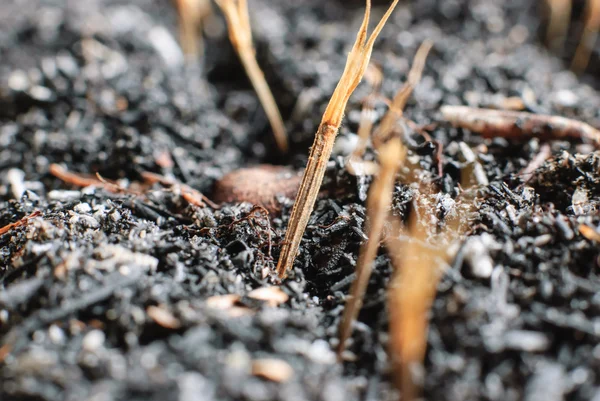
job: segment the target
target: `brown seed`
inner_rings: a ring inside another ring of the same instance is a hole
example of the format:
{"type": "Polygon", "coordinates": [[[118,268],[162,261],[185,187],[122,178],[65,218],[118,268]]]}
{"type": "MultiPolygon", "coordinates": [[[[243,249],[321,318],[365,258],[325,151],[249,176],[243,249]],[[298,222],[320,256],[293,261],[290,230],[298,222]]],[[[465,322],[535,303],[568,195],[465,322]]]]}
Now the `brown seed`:
{"type": "Polygon", "coordinates": [[[269,306],[274,307],[286,302],[289,300],[289,296],[278,287],[273,286],[269,287],[263,287],[253,290],[248,293],[248,297],[266,302],[269,306]]]}
{"type": "Polygon", "coordinates": [[[158,306],[149,306],[147,309],[147,313],[149,317],[153,319],[156,323],[165,328],[172,329],[177,329],[181,327],[181,323],[176,317],[171,314],[171,312],[158,306]]]}
{"type": "Polygon", "coordinates": [[[284,382],[289,380],[294,375],[294,369],[285,361],[278,359],[264,358],[266,359],[258,359],[253,361],[252,366],[252,374],[274,382],[284,382]]]}
{"type": "Polygon", "coordinates": [[[238,295],[234,294],[227,294],[225,295],[218,295],[210,297],[206,300],[206,304],[209,308],[218,310],[222,310],[226,312],[230,317],[238,317],[250,315],[254,313],[254,311],[244,306],[239,306],[235,304],[242,298],[238,295]]]}
{"type": "Polygon", "coordinates": [[[583,224],[579,226],[579,230],[582,235],[589,240],[593,241],[600,242],[600,233],[593,228],[588,225],[584,224],[583,224]]]}
{"type": "Polygon", "coordinates": [[[12,348],[12,346],[11,345],[7,343],[0,347],[0,363],[2,363],[10,353],[12,348]]]}
{"type": "Polygon", "coordinates": [[[247,202],[263,207],[268,210],[271,215],[278,215],[281,211],[281,206],[277,199],[278,196],[283,196],[289,198],[293,198],[297,191],[302,177],[296,172],[288,167],[269,165],[258,165],[258,166],[236,170],[226,175],[216,183],[213,195],[214,201],[219,202],[234,203],[247,202]]]}

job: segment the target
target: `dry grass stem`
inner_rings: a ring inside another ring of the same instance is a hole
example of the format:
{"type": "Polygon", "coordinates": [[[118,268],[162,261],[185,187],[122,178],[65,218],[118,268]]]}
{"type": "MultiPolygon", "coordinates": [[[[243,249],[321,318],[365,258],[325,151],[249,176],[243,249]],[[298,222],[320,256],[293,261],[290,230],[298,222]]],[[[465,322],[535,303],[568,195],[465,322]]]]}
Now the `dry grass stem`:
{"type": "Polygon", "coordinates": [[[390,133],[393,131],[397,124],[398,118],[402,117],[404,108],[415,87],[421,79],[427,57],[433,45],[431,41],[427,40],[421,44],[415,55],[412,66],[405,83],[396,94],[393,99],[389,110],[384,117],[375,135],[375,139],[379,141],[385,141],[390,133]]]}
{"type": "Polygon", "coordinates": [[[363,101],[363,105],[357,133],[358,138],[358,142],[354,150],[347,160],[347,171],[354,175],[359,175],[372,174],[376,173],[377,169],[370,169],[371,171],[365,171],[367,167],[362,159],[362,157],[367,147],[372,131],[376,115],[375,116],[374,104],[375,100],[379,93],[383,79],[383,74],[380,68],[370,63],[365,74],[365,79],[371,86],[372,90],[370,95],[363,101]]]}
{"type": "Polygon", "coordinates": [[[370,16],[371,2],[367,0],[365,15],[354,45],[348,56],[345,68],[327,107],[315,137],[308,161],[292,212],[282,248],[277,268],[277,272],[280,278],[284,277],[293,264],[303,235],[314,206],[324,175],[327,163],[331,154],[333,145],[339,129],[348,100],[355,89],[362,79],[369,62],[374,42],[397,4],[399,0],[394,0],[385,14],[368,39],[367,36],[367,28],[370,16]]]}
{"type": "Polygon", "coordinates": [[[546,34],[546,45],[554,51],[559,51],[563,48],[566,38],[571,16],[572,2],[571,0],[546,0],[549,13],[548,20],[548,26],[546,34]]]}
{"type": "MultiPolygon", "coordinates": [[[[397,93],[392,101],[387,100],[389,110],[384,117],[377,131],[374,142],[378,143],[387,140],[397,126],[398,118],[402,117],[404,107],[414,88],[420,81],[427,57],[427,56],[433,45],[432,41],[425,41],[419,48],[414,58],[412,67],[410,71],[406,82],[397,93]]],[[[348,157],[347,170],[354,175],[373,175],[378,171],[378,167],[373,163],[361,160],[372,132],[374,123],[374,114],[373,103],[376,97],[378,91],[378,87],[364,102],[358,129],[358,134],[359,138],[358,143],[352,154],[348,157]]]]}
{"type": "Polygon", "coordinates": [[[485,137],[493,137],[498,136],[510,139],[521,139],[529,137],[536,137],[542,140],[559,139],[579,139],[593,143],[596,147],[600,147],[600,131],[586,123],[558,116],[541,115],[523,112],[473,108],[464,106],[451,106],[445,105],[440,109],[444,119],[456,126],[467,129],[480,134],[485,137]]]}
{"type": "Polygon", "coordinates": [[[522,169],[518,175],[522,177],[527,183],[532,177],[535,172],[552,154],[550,145],[546,144],[542,144],[537,155],[530,161],[526,167],[522,169]]]}
{"type": "Polygon", "coordinates": [[[180,41],[183,52],[188,60],[192,61],[197,60],[204,50],[203,40],[201,34],[202,21],[212,12],[211,6],[209,0],[175,0],[176,7],[178,12],[180,41]]]}
{"type": "Polygon", "coordinates": [[[581,73],[586,69],[589,62],[591,53],[597,38],[600,27],[600,0],[587,0],[586,7],[586,13],[584,29],[583,33],[573,59],[571,67],[576,73],[581,73]]]}
{"type": "Polygon", "coordinates": [[[367,286],[372,270],[372,265],[378,250],[383,228],[392,200],[395,179],[400,161],[404,159],[406,152],[399,138],[394,138],[381,147],[379,157],[381,165],[380,171],[370,188],[367,200],[367,235],[369,240],[362,244],[356,268],[356,277],[351,287],[348,299],[340,324],[339,335],[338,358],[345,349],[346,342],[352,331],[352,326],[361,308],[367,286]]]}
{"type": "Polygon", "coordinates": [[[255,50],[253,46],[247,0],[216,0],[216,2],[222,10],[225,16],[227,22],[230,41],[237,52],[249,78],[258,96],[268,118],[270,123],[278,146],[282,152],[287,152],[288,148],[288,144],[287,133],[280,112],[262,71],[255,58],[255,50]]]}
{"type": "MultiPolygon", "coordinates": [[[[402,246],[398,239],[398,235],[388,238],[387,245],[390,251],[394,268],[394,273],[390,283],[388,297],[390,344],[390,351],[396,374],[396,382],[401,391],[403,400],[413,401],[418,395],[418,388],[413,377],[414,371],[424,360],[427,342],[428,320],[428,313],[435,297],[437,284],[441,274],[437,267],[438,261],[445,254],[442,247],[437,253],[421,245],[425,240],[426,230],[413,213],[410,224],[410,234],[413,239],[408,245],[402,246]]],[[[399,222],[394,220],[394,233],[400,234],[402,230],[399,222]]]]}

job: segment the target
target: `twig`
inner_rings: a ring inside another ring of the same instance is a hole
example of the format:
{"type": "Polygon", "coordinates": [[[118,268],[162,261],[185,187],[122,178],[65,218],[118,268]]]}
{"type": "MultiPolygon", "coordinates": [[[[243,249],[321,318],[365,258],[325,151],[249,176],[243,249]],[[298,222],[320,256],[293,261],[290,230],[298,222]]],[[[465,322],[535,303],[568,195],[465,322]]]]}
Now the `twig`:
{"type": "Polygon", "coordinates": [[[61,180],[72,185],[77,186],[83,187],[94,186],[102,186],[103,184],[96,178],[73,173],[70,172],[65,168],[57,164],[51,164],[49,167],[49,171],[52,175],[61,180]]]}
{"type": "Polygon", "coordinates": [[[367,234],[369,239],[362,245],[356,267],[356,278],[353,282],[345,309],[341,320],[339,332],[338,358],[340,358],[352,330],[352,325],[360,311],[367,286],[372,270],[372,265],[377,253],[383,228],[392,200],[395,177],[400,162],[404,159],[406,153],[399,138],[394,138],[381,147],[379,156],[381,164],[380,172],[370,188],[367,200],[367,234]]]}
{"type": "Polygon", "coordinates": [[[529,164],[518,173],[518,176],[523,177],[526,183],[530,180],[534,173],[551,155],[551,147],[547,144],[543,144],[540,148],[538,153],[529,163],[529,164]]]}
{"type": "Polygon", "coordinates": [[[29,215],[24,217],[18,221],[13,223],[9,223],[9,224],[2,227],[0,227],[0,235],[6,234],[9,231],[14,228],[25,225],[29,220],[33,218],[41,215],[41,211],[35,211],[29,215]]]}
{"type": "Polygon", "coordinates": [[[589,62],[591,53],[597,38],[600,27],[600,0],[587,0],[586,7],[586,18],[583,33],[578,46],[572,62],[571,69],[577,73],[582,73],[586,68],[589,62]]]}
{"type": "Polygon", "coordinates": [[[262,71],[255,58],[255,50],[252,43],[252,36],[248,9],[247,0],[216,0],[216,2],[222,10],[227,21],[230,40],[237,53],[240,58],[248,76],[261,102],[269,120],[278,146],[282,152],[287,152],[288,148],[288,144],[287,133],[281,115],[274,98],[262,71]]]}
{"type": "Polygon", "coordinates": [[[284,277],[292,266],[299,248],[300,242],[313,209],[325,172],[327,163],[332,151],[333,145],[339,129],[347,103],[351,95],[362,79],[369,62],[374,42],[397,4],[399,0],[394,0],[385,14],[368,39],[367,38],[367,29],[370,15],[371,1],[367,0],[365,15],[353,48],[349,54],[345,69],[331,98],[318,129],[308,160],[300,188],[296,197],[277,267],[277,272],[280,278],[284,277]]]}
{"type": "Polygon", "coordinates": [[[155,173],[145,171],[141,173],[142,178],[149,184],[158,183],[165,186],[179,189],[182,198],[193,206],[204,207],[207,205],[214,209],[220,209],[220,206],[212,201],[200,192],[186,184],[184,184],[174,179],[171,179],[155,173]]]}
{"type": "Polygon", "coordinates": [[[591,141],[596,147],[600,147],[600,131],[586,123],[558,116],[541,115],[523,112],[473,108],[462,106],[451,106],[447,105],[441,107],[441,112],[445,120],[456,126],[467,129],[480,134],[485,137],[493,137],[498,136],[510,139],[520,139],[524,137],[536,137],[543,140],[558,139],[577,139],[591,141]]]}
{"type": "Polygon", "coordinates": [[[123,187],[107,180],[102,177],[97,173],[96,177],[88,176],[76,173],[70,172],[65,168],[57,164],[51,164],[49,168],[50,174],[63,181],[74,186],[85,187],[92,186],[104,189],[109,192],[116,193],[122,193],[122,192],[134,194],[140,194],[137,192],[123,187]]]}

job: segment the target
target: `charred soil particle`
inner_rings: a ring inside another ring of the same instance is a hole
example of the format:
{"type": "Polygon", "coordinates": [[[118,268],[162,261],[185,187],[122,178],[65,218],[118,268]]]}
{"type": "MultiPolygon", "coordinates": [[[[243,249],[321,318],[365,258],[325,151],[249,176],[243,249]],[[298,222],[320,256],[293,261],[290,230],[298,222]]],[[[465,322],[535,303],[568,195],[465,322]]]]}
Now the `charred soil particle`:
{"type": "MultiPolygon", "coordinates": [[[[238,168],[271,162],[301,169],[324,108],[340,74],[363,12],[363,1],[250,1],[258,58],[291,133],[292,153],[278,156],[266,118],[227,39],[220,16],[206,26],[206,55],[199,66],[183,66],[176,44],[176,16],[170,2],[89,0],[84,2],[8,0],[0,8],[0,228],[38,211],[42,212],[0,237],[0,399],[5,400],[376,400],[396,400],[387,351],[386,285],[392,268],[382,248],[349,349],[350,361],[338,365],[333,354],[340,319],[364,232],[364,203],[371,179],[351,177],[344,169],[344,155],[351,151],[362,99],[371,90],[363,84],[352,98],[324,184],[293,271],[281,287],[290,300],[276,308],[246,295],[253,289],[273,284],[272,273],[292,203],[283,201],[281,217],[271,218],[271,229],[249,204],[228,203],[217,209],[189,206],[174,189],[156,185],[140,195],[71,187],[48,174],[52,162],[83,174],[99,174],[126,187],[148,171],[171,177],[212,197],[215,182],[238,168]],[[294,370],[280,381],[251,375],[256,360],[294,370]],[[208,298],[236,294],[237,304],[220,309],[209,306],[208,298]]],[[[438,121],[440,104],[484,106],[493,95],[524,96],[528,111],[567,116],[599,126],[600,102],[593,74],[579,78],[566,71],[565,60],[550,54],[539,44],[544,25],[538,2],[421,0],[400,5],[375,46],[373,58],[384,70],[384,95],[391,97],[406,77],[412,56],[423,39],[436,43],[406,114],[419,125],[438,123],[431,136],[443,145],[442,176],[436,181],[440,192],[430,197],[442,217],[453,218],[468,198],[458,185],[465,161],[460,157],[461,140],[474,149],[489,183],[473,190],[474,204],[463,223],[468,233],[458,244],[456,259],[446,269],[431,312],[427,354],[422,379],[425,398],[433,400],[597,400],[600,395],[600,246],[579,233],[579,225],[600,226],[600,157],[585,144],[552,141],[552,156],[530,176],[519,175],[541,150],[538,139],[512,144],[503,139],[488,140],[438,121]]],[[[427,177],[438,175],[438,162],[434,150],[408,155],[407,162],[427,177]]],[[[393,214],[407,218],[416,189],[399,183],[394,190],[393,214]]],[[[599,68],[595,52],[591,71],[599,68]]],[[[583,2],[576,2],[576,17],[583,2]]]]}

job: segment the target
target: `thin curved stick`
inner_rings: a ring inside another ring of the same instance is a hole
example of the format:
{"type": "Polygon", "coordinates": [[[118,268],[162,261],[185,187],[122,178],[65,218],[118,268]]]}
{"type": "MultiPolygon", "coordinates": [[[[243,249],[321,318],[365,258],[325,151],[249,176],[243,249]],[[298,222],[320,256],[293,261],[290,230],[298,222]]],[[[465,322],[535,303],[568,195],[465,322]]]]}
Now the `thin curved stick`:
{"type": "Polygon", "coordinates": [[[559,139],[577,139],[589,141],[600,148],[600,131],[590,125],[583,122],[558,116],[544,115],[522,112],[490,109],[474,108],[463,106],[444,105],[440,110],[444,119],[458,127],[468,129],[485,137],[502,137],[510,139],[517,139],[531,137],[536,137],[542,140],[559,139]]]}

